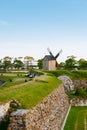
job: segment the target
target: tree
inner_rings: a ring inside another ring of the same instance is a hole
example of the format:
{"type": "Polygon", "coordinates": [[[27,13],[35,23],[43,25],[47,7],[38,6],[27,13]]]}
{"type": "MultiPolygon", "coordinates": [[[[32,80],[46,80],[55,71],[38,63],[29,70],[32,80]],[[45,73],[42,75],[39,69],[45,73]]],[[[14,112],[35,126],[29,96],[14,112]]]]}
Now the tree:
{"type": "Polygon", "coordinates": [[[20,60],[15,59],[13,63],[14,68],[17,69],[25,67],[24,66],[23,62],[20,60]]]}
{"type": "Polygon", "coordinates": [[[38,61],[38,65],[39,69],[42,69],[43,67],[43,59],[39,59],[38,61]]]}
{"type": "Polygon", "coordinates": [[[63,62],[59,63],[57,69],[65,69],[65,64],[66,63],[63,62]]]}
{"type": "Polygon", "coordinates": [[[75,59],[76,57],[72,55],[73,56],[68,56],[66,61],[65,62],[65,69],[67,69],[71,70],[75,68],[77,68],[77,61],[75,59]]]}
{"type": "Polygon", "coordinates": [[[8,70],[12,68],[12,63],[11,62],[12,58],[8,56],[7,56],[3,58],[3,68],[6,70],[8,70]]]}
{"type": "Polygon", "coordinates": [[[87,69],[87,61],[84,59],[82,58],[78,61],[79,65],[79,69],[87,69]]]}
{"type": "Polygon", "coordinates": [[[29,56],[25,56],[24,59],[25,66],[27,69],[31,69],[32,67],[32,62],[34,59],[34,58],[29,56]]]}
{"type": "Polygon", "coordinates": [[[0,70],[4,68],[3,67],[2,59],[0,59],[0,70]]]}

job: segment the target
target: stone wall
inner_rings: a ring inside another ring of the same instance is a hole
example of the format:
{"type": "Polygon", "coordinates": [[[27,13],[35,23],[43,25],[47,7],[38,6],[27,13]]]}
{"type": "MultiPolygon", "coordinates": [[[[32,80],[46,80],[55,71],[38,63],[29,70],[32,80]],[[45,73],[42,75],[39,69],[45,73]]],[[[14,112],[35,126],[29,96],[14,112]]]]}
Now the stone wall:
{"type": "Polygon", "coordinates": [[[81,87],[87,90],[87,80],[73,80],[73,83],[75,87],[75,89],[79,87],[81,87]]]}
{"type": "Polygon", "coordinates": [[[0,105],[0,123],[1,123],[7,114],[8,111],[10,107],[10,103],[12,102],[10,102],[0,105]]]}
{"type": "Polygon", "coordinates": [[[74,85],[72,81],[68,76],[64,75],[63,76],[59,76],[58,79],[60,79],[63,83],[65,90],[66,93],[70,91],[73,91],[74,89],[74,85]]]}
{"type": "Polygon", "coordinates": [[[50,94],[39,104],[33,108],[29,110],[17,110],[17,111],[12,113],[10,117],[10,123],[8,129],[9,130],[60,130],[62,125],[67,112],[69,107],[69,104],[67,95],[65,93],[63,85],[60,85],[57,89],[50,94]]]}
{"type": "Polygon", "coordinates": [[[87,106],[87,98],[72,98],[74,99],[70,99],[70,104],[73,106],[87,106]]]}

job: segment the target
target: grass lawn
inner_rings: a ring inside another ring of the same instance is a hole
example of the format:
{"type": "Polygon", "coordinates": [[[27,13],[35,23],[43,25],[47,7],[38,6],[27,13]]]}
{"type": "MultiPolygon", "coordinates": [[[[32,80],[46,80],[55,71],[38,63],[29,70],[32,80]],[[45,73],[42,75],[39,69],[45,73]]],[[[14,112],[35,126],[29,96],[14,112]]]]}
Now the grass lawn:
{"type": "Polygon", "coordinates": [[[71,107],[71,109],[67,120],[65,125],[64,130],[87,130],[87,107],[86,106],[84,107],[78,106],[80,107],[71,107]]]}
{"type": "Polygon", "coordinates": [[[55,76],[51,75],[43,75],[39,76],[34,79],[30,81],[29,82],[29,78],[27,78],[23,75],[19,77],[16,76],[18,75],[14,73],[9,74],[5,73],[7,74],[3,74],[3,76],[0,76],[0,79],[2,79],[6,80],[6,83],[1,87],[0,88],[0,103],[3,103],[8,101],[12,99],[16,99],[17,100],[22,104],[22,108],[30,108],[34,106],[38,103],[51,92],[58,87],[59,84],[61,84],[61,80],[60,82],[55,76]],[[12,79],[12,82],[9,81],[9,79],[12,79]],[[27,82],[25,82],[25,79],[27,79],[27,82]]]}
{"type": "Polygon", "coordinates": [[[50,74],[53,74],[57,77],[62,75],[66,75],[70,77],[72,79],[87,79],[87,70],[83,71],[85,70],[80,70],[72,72],[67,70],[58,70],[54,71],[44,71],[50,74]]]}

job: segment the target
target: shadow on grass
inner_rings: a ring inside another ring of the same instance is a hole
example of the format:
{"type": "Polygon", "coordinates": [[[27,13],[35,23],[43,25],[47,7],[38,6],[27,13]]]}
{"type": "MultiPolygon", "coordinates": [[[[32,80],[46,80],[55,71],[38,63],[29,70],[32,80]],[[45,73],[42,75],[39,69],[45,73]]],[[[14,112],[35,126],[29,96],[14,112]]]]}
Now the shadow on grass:
{"type": "Polygon", "coordinates": [[[47,81],[41,80],[36,80],[38,79],[34,80],[37,82],[48,83],[47,81]]]}

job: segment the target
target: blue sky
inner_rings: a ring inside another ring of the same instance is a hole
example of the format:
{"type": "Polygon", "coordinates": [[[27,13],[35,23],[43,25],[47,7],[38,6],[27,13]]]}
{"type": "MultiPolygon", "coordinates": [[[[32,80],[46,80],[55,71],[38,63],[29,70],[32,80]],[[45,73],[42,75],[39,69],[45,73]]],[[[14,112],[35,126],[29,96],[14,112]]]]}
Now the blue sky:
{"type": "Polygon", "coordinates": [[[59,62],[66,60],[67,56],[73,55],[77,57],[77,59],[81,58],[85,58],[87,61],[87,8],[87,1],[85,0],[0,0],[0,58],[2,58],[5,56],[17,57],[20,56],[32,56],[36,59],[43,58],[45,54],[48,54],[47,49],[48,46],[55,56],[60,49],[64,50],[63,51],[58,59],[59,62]]]}

